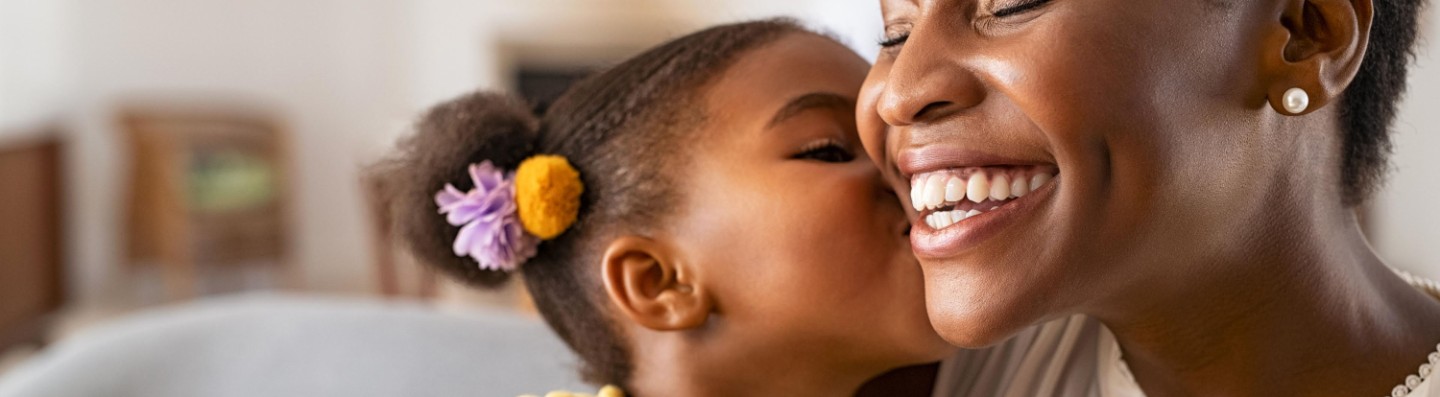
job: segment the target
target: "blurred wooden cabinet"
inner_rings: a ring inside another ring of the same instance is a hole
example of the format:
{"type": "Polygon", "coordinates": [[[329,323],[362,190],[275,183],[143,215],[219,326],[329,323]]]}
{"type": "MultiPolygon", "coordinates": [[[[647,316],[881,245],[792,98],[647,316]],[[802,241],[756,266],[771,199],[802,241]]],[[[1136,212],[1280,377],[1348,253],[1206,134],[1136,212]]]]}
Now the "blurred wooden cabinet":
{"type": "Polygon", "coordinates": [[[393,189],[383,179],[366,177],[361,180],[371,227],[371,247],[379,292],[385,297],[406,297],[428,299],[436,297],[439,280],[439,275],[429,268],[419,264],[402,249],[395,233],[391,212],[391,197],[388,193],[393,189]]]}
{"type": "Polygon", "coordinates": [[[62,210],[63,206],[61,159],[62,147],[58,134],[47,133],[14,141],[0,142],[0,352],[8,346],[20,343],[40,342],[48,320],[64,303],[62,210]]]}
{"type": "Polygon", "coordinates": [[[128,110],[121,114],[121,126],[130,150],[131,167],[126,222],[127,257],[132,266],[160,266],[169,295],[181,298],[196,295],[200,268],[212,266],[283,266],[289,254],[290,229],[288,225],[289,190],[286,139],[279,122],[263,114],[249,111],[158,109],[128,110]]]}

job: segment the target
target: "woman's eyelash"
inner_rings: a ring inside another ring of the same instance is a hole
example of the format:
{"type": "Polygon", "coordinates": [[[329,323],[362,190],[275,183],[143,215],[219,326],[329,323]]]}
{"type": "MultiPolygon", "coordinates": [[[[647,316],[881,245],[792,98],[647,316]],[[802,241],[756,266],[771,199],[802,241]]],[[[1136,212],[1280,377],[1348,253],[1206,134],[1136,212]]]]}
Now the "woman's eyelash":
{"type": "Polygon", "coordinates": [[[1003,18],[1020,14],[1034,10],[1044,5],[1048,4],[1052,0],[1028,0],[1020,4],[998,10],[993,13],[993,16],[997,18],[1003,18]]]}
{"type": "MultiPolygon", "coordinates": [[[[1032,11],[1050,3],[1053,0],[1029,0],[1020,4],[995,11],[992,15],[997,18],[1003,18],[1017,15],[1032,11]]],[[[887,49],[899,46],[905,44],[908,39],[910,34],[907,32],[891,36],[888,35],[881,38],[877,44],[882,48],[887,49]]]]}

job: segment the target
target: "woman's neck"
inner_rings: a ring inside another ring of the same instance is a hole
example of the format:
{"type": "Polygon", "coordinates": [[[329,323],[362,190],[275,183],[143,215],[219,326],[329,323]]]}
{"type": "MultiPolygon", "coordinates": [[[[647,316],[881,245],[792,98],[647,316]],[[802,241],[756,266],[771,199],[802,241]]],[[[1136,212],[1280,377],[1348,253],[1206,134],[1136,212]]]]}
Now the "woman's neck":
{"type": "Polygon", "coordinates": [[[665,335],[653,335],[645,346],[635,346],[636,365],[629,392],[632,396],[688,396],[692,397],[748,395],[821,396],[851,396],[868,380],[883,373],[885,369],[852,365],[783,349],[747,349],[743,352],[718,346],[695,346],[692,339],[672,333],[665,335]]]}
{"type": "Polygon", "coordinates": [[[1306,218],[1320,222],[1266,231],[1273,241],[1256,241],[1234,258],[1183,266],[1202,266],[1210,270],[1195,272],[1176,271],[1203,276],[1169,280],[1149,286],[1144,305],[1096,314],[1113,331],[1138,382],[1150,397],[1205,395],[1383,395],[1419,367],[1440,340],[1440,304],[1400,279],[1371,251],[1352,215],[1343,209],[1331,219],[1319,215],[1306,218]]]}

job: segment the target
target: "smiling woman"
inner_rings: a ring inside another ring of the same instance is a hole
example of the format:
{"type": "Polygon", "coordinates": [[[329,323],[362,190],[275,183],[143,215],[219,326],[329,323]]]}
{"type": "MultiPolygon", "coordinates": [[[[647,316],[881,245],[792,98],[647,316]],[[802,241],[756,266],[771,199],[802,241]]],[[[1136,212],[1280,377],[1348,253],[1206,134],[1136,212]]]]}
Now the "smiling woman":
{"type": "Polygon", "coordinates": [[[1425,382],[1440,335],[1440,305],[1422,280],[1396,274],[1367,246],[1352,209],[1371,195],[1383,177],[1395,107],[1405,85],[1421,0],[1110,1],[1030,0],[882,1],[887,39],[862,93],[858,115],[866,149],[915,212],[914,246],[924,268],[931,319],[944,338],[962,346],[986,346],[1040,321],[1076,314],[1092,315],[1114,332],[1098,341],[1100,395],[1325,395],[1440,395],[1425,382]]]}

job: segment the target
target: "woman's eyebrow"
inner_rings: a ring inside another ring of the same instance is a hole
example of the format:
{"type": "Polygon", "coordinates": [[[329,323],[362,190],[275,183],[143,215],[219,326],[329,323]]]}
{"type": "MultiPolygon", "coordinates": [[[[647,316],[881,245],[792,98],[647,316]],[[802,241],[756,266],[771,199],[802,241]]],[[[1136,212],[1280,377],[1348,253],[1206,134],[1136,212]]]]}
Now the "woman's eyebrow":
{"type": "Polygon", "coordinates": [[[816,92],[802,95],[791,100],[779,109],[766,126],[768,128],[772,127],[807,110],[818,108],[828,108],[850,112],[854,111],[856,105],[854,100],[841,95],[827,92],[816,92]]]}

